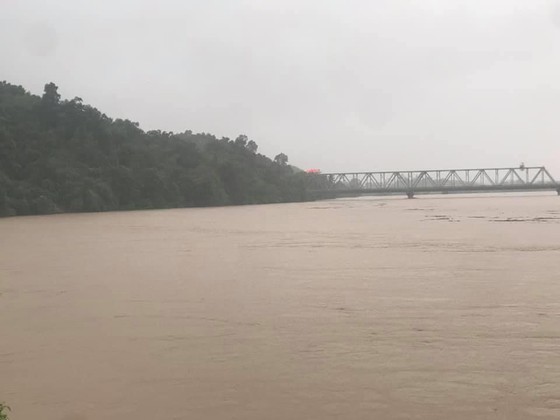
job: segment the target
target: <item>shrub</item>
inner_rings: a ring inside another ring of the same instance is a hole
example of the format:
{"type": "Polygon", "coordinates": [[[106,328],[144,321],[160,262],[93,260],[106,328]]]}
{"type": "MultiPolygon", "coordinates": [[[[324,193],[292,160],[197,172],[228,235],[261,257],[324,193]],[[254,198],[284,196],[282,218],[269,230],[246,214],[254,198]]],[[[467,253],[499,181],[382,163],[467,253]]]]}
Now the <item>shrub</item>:
{"type": "Polygon", "coordinates": [[[0,420],[8,420],[8,417],[7,412],[10,411],[10,407],[2,403],[0,403],[0,420]]]}

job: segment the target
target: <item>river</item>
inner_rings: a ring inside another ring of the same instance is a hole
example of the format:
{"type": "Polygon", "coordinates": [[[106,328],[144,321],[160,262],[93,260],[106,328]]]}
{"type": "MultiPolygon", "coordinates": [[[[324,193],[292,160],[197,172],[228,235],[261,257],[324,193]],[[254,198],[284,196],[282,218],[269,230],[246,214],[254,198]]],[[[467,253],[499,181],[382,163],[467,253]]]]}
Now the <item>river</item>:
{"type": "Polygon", "coordinates": [[[0,220],[0,399],[12,407],[11,420],[123,420],[446,419],[560,419],[560,198],[555,195],[513,195],[430,196],[413,199],[373,197],[291,204],[6,218],[0,220]]]}

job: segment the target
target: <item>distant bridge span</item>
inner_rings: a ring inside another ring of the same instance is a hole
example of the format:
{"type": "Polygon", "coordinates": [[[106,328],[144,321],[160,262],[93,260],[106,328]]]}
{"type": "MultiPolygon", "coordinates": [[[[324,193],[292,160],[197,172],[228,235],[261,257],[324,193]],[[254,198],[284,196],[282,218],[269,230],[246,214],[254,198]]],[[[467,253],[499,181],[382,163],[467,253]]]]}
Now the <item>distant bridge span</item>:
{"type": "Polygon", "coordinates": [[[448,169],[444,170],[399,171],[369,172],[346,172],[321,174],[315,192],[320,195],[335,196],[362,194],[391,195],[396,194],[404,194],[411,198],[416,194],[441,193],[525,191],[554,190],[560,195],[560,186],[544,166],[534,167],[522,166],[515,168],[448,169]]]}

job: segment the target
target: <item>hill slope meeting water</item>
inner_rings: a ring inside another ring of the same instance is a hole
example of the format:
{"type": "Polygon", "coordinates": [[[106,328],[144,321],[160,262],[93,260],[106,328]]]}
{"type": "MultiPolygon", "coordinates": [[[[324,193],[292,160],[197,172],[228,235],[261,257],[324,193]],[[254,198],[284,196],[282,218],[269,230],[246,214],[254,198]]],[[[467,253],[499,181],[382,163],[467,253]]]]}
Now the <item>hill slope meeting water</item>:
{"type": "Polygon", "coordinates": [[[81,97],[62,101],[55,83],[46,84],[42,97],[27,92],[24,88],[5,82],[0,82],[0,216],[81,212],[270,203],[305,201],[310,197],[306,189],[307,174],[289,165],[287,156],[282,153],[271,159],[257,152],[259,145],[242,134],[234,140],[216,137],[207,133],[193,134],[190,130],[179,134],[157,130],[144,132],[138,124],[125,119],[112,119],[93,107],[83,103],[81,97]]]}

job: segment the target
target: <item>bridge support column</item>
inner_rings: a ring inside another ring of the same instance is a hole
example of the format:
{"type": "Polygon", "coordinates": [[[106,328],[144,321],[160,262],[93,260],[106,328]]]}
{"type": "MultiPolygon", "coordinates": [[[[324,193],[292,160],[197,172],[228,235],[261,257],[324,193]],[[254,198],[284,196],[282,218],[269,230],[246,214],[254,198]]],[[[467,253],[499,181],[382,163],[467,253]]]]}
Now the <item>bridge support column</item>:
{"type": "Polygon", "coordinates": [[[557,193],[560,197],[560,189],[557,189],[557,193]]]}
{"type": "MultiPolygon", "coordinates": [[[[409,200],[410,199],[414,198],[414,192],[410,191],[406,193],[409,200]]],[[[560,195],[560,190],[559,193],[560,195]]]]}

